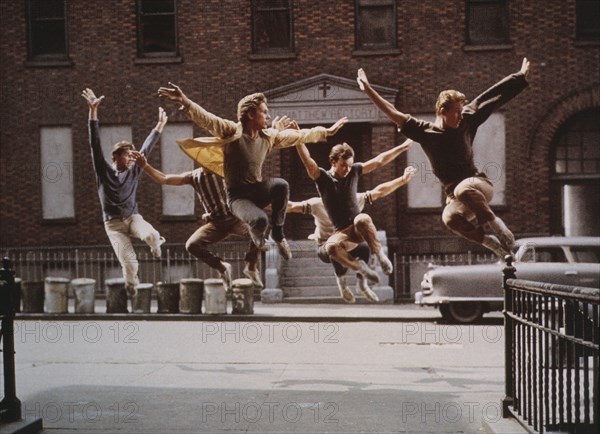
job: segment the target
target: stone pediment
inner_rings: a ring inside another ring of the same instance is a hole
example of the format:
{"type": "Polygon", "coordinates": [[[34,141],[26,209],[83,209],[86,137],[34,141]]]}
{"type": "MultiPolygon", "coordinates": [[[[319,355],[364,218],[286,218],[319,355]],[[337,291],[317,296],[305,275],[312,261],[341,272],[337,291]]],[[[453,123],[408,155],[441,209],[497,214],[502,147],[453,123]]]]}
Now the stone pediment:
{"type": "MultiPolygon", "coordinates": [[[[268,104],[272,117],[286,115],[302,124],[320,124],[333,123],[343,116],[347,116],[350,122],[388,122],[388,120],[359,88],[356,80],[327,74],[320,74],[286,85],[265,91],[268,100],[268,104]]],[[[373,85],[374,89],[384,98],[393,104],[395,100],[396,89],[373,85]]]]}

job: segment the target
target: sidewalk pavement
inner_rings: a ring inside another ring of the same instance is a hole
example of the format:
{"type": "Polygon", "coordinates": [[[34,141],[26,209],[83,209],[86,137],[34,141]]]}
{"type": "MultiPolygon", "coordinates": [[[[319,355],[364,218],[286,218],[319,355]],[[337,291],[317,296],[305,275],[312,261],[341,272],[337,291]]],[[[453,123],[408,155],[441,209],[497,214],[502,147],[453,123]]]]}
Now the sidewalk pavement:
{"type": "MultiPolygon", "coordinates": [[[[46,432],[140,433],[255,432],[281,433],[290,432],[335,432],[468,433],[485,432],[502,422],[499,411],[504,388],[502,315],[495,313],[477,325],[462,326],[438,324],[439,312],[410,305],[258,305],[252,319],[227,316],[151,314],[144,316],[93,314],[83,318],[69,314],[15,320],[17,395],[21,398],[24,418],[43,417],[46,432]]],[[[513,433],[513,427],[494,432],[513,433]]]]}

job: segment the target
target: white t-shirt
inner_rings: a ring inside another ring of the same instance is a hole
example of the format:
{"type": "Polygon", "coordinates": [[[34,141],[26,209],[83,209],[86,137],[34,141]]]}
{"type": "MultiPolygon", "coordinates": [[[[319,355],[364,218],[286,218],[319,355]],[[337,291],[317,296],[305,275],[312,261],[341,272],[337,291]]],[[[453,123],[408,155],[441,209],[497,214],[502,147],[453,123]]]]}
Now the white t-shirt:
{"type": "MultiPolygon", "coordinates": [[[[302,205],[302,213],[312,215],[314,219],[315,227],[315,232],[307,237],[310,239],[314,239],[319,245],[325,242],[334,232],[334,227],[326,211],[321,198],[319,197],[314,197],[299,203],[302,205]]],[[[357,199],[360,210],[362,211],[366,203],[372,204],[371,192],[369,191],[363,193],[357,193],[357,199]]]]}

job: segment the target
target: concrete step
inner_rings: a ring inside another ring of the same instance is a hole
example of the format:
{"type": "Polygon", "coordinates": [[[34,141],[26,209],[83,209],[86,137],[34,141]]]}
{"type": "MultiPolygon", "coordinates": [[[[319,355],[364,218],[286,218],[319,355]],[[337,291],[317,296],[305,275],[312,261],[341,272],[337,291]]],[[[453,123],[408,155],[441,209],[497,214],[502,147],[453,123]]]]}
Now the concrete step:
{"type": "MultiPolygon", "coordinates": [[[[290,287],[315,286],[328,286],[337,287],[337,283],[332,269],[329,273],[323,274],[300,276],[285,276],[280,279],[280,285],[285,288],[290,287]]],[[[347,275],[346,280],[347,284],[353,286],[356,284],[357,278],[353,275],[347,275]]]]}
{"type": "MultiPolygon", "coordinates": [[[[334,269],[332,264],[319,262],[317,263],[309,262],[296,266],[295,264],[291,265],[286,265],[281,268],[281,277],[291,276],[292,277],[298,277],[320,275],[334,275],[334,269]]],[[[351,270],[347,270],[346,276],[354,276],[357,274],[351,270]]],[[[379,267],[375,270],[379,271],[379,267]]],[[[295,258],[291,261],[295,261],[295,258]]]]}
{"type": "Polygon", "coordinates": [[[331,267],[331,265],[327,263],[323,262],[315,256],[313,257],[298,257],[294,256],[291,261],[282,264],[281,271],[283,274],[288,270],[294,271],[295,270],[299,270],[310,267],[331,267]]]}
{"type": "Polygon", "coordinates": [[[282,286],[283,293],[284,299],[287,297],[310,297],[333,296],[339,296],[339,292],[336,285],[311,286],[282,286]]]}
{"type": "MultiPolygon", "coordinates": [[[[336,296],[313,296],[309,297],[305,296],[301,297],[285,297],[284,295],[283,301],[284,303],[303,304],[348,304],[338,295],[336,296]]],[[[363,296],[355,294],[356,304],[374,304],[367,301],[363,296]]]]}

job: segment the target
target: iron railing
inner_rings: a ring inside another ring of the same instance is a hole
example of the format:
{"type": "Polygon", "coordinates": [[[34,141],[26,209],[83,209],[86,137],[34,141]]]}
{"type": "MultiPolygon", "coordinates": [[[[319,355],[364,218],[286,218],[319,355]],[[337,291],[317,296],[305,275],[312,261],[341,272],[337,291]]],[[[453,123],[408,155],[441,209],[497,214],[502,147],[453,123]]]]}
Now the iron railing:
{"type": "MultiPolygon", "coordinates": [[[[110,245],[88,246],[24,247],[0,247],[0,251],[3,255],[11,258],[20,278],[24,281],[42,281],[47,277],[64,277],[70,279],[81,277],[91,278],[100,283],[97,289],[99,294],[105,293],[104,283],[107,278],[122,277],[121,269],[110,245]]],[[[490,263],[497,260],[495,255],[468,251],[463,253],[441,254],[399,255],[393,253],[390,257],[394,264],[394,271],[389,282],[395,291],[395,302],[410,301],[415,291],[419,290],[422,277],[430,266],[490,263]]],[[[143,244],[139,243],[134,245],[139,263],[139,276],[141,282],[155,283],[159,281],[170,282],[189,277],[203,278],[218,277],[215,271],[188,253],[183,244],[168,243],[162,246],[162,257],[158,259],[152,257],[148,248],[143,244]]],[[[211,250],[232,264],[234,276],[241,276],[244,265],[243,261],[249,241],[228,240],[211,246],[211,250]]],[[[266,255],[276,255],[276,249],[271,249],[263,258],[261,265],[261,273],[264,280],[264,270],[267,259],[266,255]]],[[[319,261],[312,247],[309,253],[314,255],[315,261],[319,261]]],[[[292,240],[290,244],[293,250],[297,242],[292,240]]]]}
{"type": "Polygon", "coordinates": [[[504,272],[505,306],[505,378],[506,396],[503,401],[503,416],[516,418],[528,431],[540,433],[557,431],[571,433],[600,433],[598,414],[599,339],[600,289],[576,287],[515,279],[515,269],[509,259],[504,272]]]}
{"type": "MultiPolygon", "coordinates": [[[[98,293],[103,294],[106,290],[104,283],[106,279],[123,276],[120,265],[110,245],[95,246],[21,247],[0,249],[3,255],[11,258],[20,278],[24,281],[42,281],[47,277],[64,277],[70,279],[81,277],[92,278],[98,282],[98,293]]],[[[167,282],[175,282],[182,278],[192,277],[205,279],[212,277],[218,277],[217,272],[188,253],[183,244],[167,244],[162,246],[162,255],[160,259],[154,258],[145,244],[134,245],[139,263],[139,277],[141,282],[156,283],[160,281],[167,282]]],[[[244,258],[248,245],[248,241],[225,241],[212,246],[210,249],[232,265],[234,275],[241,275],[244,265],[244,258]]]]}

